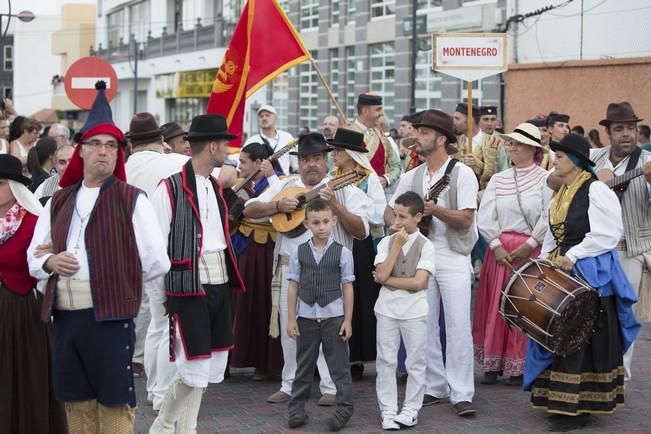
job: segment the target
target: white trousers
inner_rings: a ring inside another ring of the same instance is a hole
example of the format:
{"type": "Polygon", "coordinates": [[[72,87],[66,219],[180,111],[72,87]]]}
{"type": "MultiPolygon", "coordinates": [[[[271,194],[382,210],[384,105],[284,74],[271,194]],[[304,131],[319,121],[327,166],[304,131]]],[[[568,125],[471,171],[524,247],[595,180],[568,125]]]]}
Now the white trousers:
{"type": "Polygon", "coordinates": [[[425,390],[426,361],[425,356],[425,347],[427,340],[427,317],[408,320],[398,320],[376,313],[377,325],[376,347],[377,351],[376,366],[376,392],[382,417],[389,416],[395,416],[398,412],[397,382],[396,378],[397,358],[401,335],[405,346],[406,354],[405,365],[408,373],[403,412],[412,414],[417,414],[421,407],[425,390]]]}
{"type": "MultiPolygon", "coordinates": [[[[644,265],[644,259],[643,255],[640,255],[632,257],[627,257],[626,251],[618,250],[618,252],[621,264],[624,271],[635,292],[636,296],[639,296],[639,289],[642,277],[644,265]]],[[[634,342],[624,355],[624,377],[626,381],[630,380],[632,376],[631,370],[631,366],[634,348],[634,342]]]]}
{"type": "Polygon", "coordinates": [[[471,332],[470,310],[471,292],[471,274],[469,269],[464,267],[463,271],[438,270],[429,280],[429,286],[427,290],[427,298],[429,306],[429,312],[427,324],[426,368],[426,388],[425,393],[439,398],[449,397],[452,404],[464,401],[471,402],[474,394],[473,347],[471,332]],[[444,366],[440,334],[439,319],[441,300],[443,305],[446,333],[446,362],[444,366]]]}
{"type": "Polygon", "coordinates": [[[148,395],[148,399],[153,402],[153,406],[155,410],[159,409],[167,391],[175,376],[177,371],[176,366],[169,359],[169,320],[165,313],[163,305],[159,303],[154,302],[150,300],[150,306],[151,320],[147,332],[144,351],[144,366],[147,377],[147,382],[146,387],[148,395]]]}
{"type": "MultiPolygon", "coordinates": [[[[279,311],[280,313],[280,329],[281,343],[284,359],[284,364],[282,372],[282,378],[281,391],[291,396],[292,386],[296,372],[297,367],[296,354],[296,341],[288,336],[287,332],[288,318],[288,281],[285,277],[287,274],[288,266],[282,266],[282,274],[279,311]]],[[[322,394],[327,394],[336,395],[336,388],[332,380],[321,348],[320,348],[317,363],[317,367],[320,377],[320,389],[322,394]]]]}
{"type": "Polygon", "coordinates": [[[193,359],[187,360],[178,325],[176,331],[175,360],[178,376],[185,385],[196,388],[206,388],[209,383],[222,383],[228,360],[229,351],[220,351],[211,353],[211,357],[207,358],[193,359]]]}
{"type": "Polygon", "coordinates": [[[150,309],[150,300],[146,288],[146,284],[143,287],[141,304],[137,315],[135,319],[135,334],[136,336],[132,361],[136,363],[144,364],[144,350],[146,337],[151,318],[150,309]]]}

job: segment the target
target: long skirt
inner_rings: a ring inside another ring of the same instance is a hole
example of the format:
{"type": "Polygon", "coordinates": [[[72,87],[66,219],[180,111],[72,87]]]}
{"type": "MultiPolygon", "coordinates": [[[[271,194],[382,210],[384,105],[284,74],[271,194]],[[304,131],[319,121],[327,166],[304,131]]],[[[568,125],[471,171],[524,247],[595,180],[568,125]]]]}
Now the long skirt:
{"type": "Polygon", "coordinates": [[[550,413],[573,415],[584,413],[609,414],[624,404],[624,381],[623,354],[620,341],[620,331],[614,296],[601,297],[601,310],[596,324],[594,333],[586,345],[577,352],[565,358],[555,357],[550,367],[537,378],[532,387],[531,402],[533,407],[546,409],[550,413]]]}
{"type": "Polygon", "coordinates": [[[67,423],[63,404],[54,399],[52,383],[50,330],[49,325],[40,321],[40,309],[42,296],[31,292],[25,295],[17,295],[0,284],[0,371],[0,418],[3,432],[15,434],[25,434],[42,433],[46,434],[67,433],[67,423]]]}
{"type": "Polygon", "coordinates": [[[376,319],[374,311],[374,307],[379,294],[380,286],[375,282],[372,274],[374,267],[375,250],[372,238],[370,236],[363,240],[354,240],[353,247],[354,266],[355,274],[352,325],[353,334],[349,342],[349,348],[350,352],[349,359],[351,363],[374,361],[376,357],[376,319]]]}
{"type": "MultiPolygon", "coordinates": [[[[498,263],[492,250],[488,248],[482,267],[474,313],[472,330],[475,361],[485,372],[502,372],[507,376],[518,376],[523,374],[527,343],[527,337],[517,329],[508,327],[506,323],[499,315],[501,290],[511,274],[510,269],[498,263]]],[[[528,239],[529,235],[508,232],[500,235],[502,246],[509,252],[513,251],[528,239]]],[[[537,257],[541,249],[537,248],[531,253],[530,257],[537,257]]]]}
{"type": "Polygon", "coordinates": [[[274,339],[269,336],[269,326],[272,302],[271,287],[274,243],[270,241],[265,244],[258,244],[253,241],[253,232],[249,238],[247,247],[238,258],[238,266],[246,288],[246,292],[237,294],[236,299],[234,338],[235,347],[231,354],[231,366],[240,368],[247,367],[254,367],[268,375],[275,376],[280,375],[283,365],[283,356],[279,338],[274,339]]]}

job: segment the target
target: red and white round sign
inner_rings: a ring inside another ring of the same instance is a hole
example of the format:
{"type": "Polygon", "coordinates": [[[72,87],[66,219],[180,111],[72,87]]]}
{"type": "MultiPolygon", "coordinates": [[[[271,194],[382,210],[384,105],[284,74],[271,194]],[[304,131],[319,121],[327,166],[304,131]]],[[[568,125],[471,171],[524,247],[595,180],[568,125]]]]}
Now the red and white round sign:
{"type": "Polygon", "coordinates": [[[65,75],[64,85],[67,96],[74,104],[83,109],[89,109],[91,108],[97,94],[95,87],[97,81],[102,80],[106,82],[106,96],[109,102],[115,96],[118,85],[117,75],[112,65],[102,58],[95,56],[88,56],[78,60],[71,65],[65,75]]]}

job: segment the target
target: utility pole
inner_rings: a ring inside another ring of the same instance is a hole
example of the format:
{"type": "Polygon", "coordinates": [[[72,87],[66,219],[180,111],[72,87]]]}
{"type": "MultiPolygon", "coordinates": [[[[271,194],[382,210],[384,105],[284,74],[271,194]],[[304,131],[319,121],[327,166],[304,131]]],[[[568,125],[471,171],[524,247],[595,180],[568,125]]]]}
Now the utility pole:
{"type": "Polygon", "coordinates": [[[410,108],[410,113],[415,113],[416,109],[416,67],[418,51],[417,13],[417,0],[412,0],[411,15],[412,30],[411,39],[411,65],[410,108]]]}

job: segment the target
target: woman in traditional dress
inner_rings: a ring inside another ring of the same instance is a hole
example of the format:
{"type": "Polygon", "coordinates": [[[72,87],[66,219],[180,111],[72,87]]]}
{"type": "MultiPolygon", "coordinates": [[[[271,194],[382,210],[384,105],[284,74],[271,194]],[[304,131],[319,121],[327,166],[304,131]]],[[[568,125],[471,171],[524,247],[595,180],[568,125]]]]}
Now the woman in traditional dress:
{"type": "Polygon", "coordinates": [[[54,433],[68,433],[63,405],[55,400],[52,388],[49,327],[39,319],[42,296],[36,289],[36,281],[29,274],[26,251],[31,241],[38,216],[42,210],[40,203],[27,188],[30,180],[22,175],[22,164],[17,157],[0,154],[0,350],[0,417],[3,432],[15,434],[54,433]]]}
{"type": "MultiPolygon", "coordinates": [[[[234,334],[235,349],[232,351],[231,362],[232,367],[255,367],[253,380],[260,381],[280,374],[283,366],[282,351],[279,338],[272,338],[269,334],[269,326],[272,302],[271,288],[273,255],[276,235],[268,219],[252,219],[244,218],[231,238],[233,247],[238,259],[238,264],[247,292],[237,294],[234,334]]],[[[243,148],[239,157],[240,178],[246,178],[259,169],[260,171],[253,179],[250,186],[253,191],[253,197],[257,196],[270,185],[278,181],[278,175],[283,173],[278,163],[272,164],[267,160],[274,152],[268,144],[252,143],[243,148]]]]}
{"type": "Polygon", "coordinates": [[[532,391],[531,402],[534,407],[545,409],[550,415],[552,431],[565,431],[579,428],[588,423],[590,414],[610,414],[624,404],[624,378],[623,355],[638,334],[640,327],[632,311],[632,305],[636,300],[635,294],[622,269],[615,249],[623,234],[622,213],[618,198],[606,185],[597,180],[592,168],[595,164],[589,158],[590,145],[583,137],[570,133],[558,143],[552,143],[551,148],[556,152],[554,162],[555,174],[563,184],[550,201],[549,224],[540,255],[562,269],[582,277],[600,295],[600,309],[593,334],[584,346],[574,353],[565,357],[558,357],[530,339],[525,365],[524,381],[525,389],[532,391]]]}
{"type": "Polygon", "coordinates": [[[363,145],[364,135],[355,131],[340,127],[336,132],[334,138],[327,143],[334,147],[333,156],[335,168],[331,175],[335,177],[354,170],[364,174],[355,184],[371,199],[372,205],[367,212],[368,220],[371,227],[371,234],[364,240],[354,240],[353,245],[354,268],[355,272],[353,313],[352,324],[354,332],[349,342],[351,373],[354,380],[360,380],[363,375],[364,367],[363,363],[376,360],[376,320],[374,310],[374,306],[378,296],[380,287],[374,280],[372,273],[374,269],[373,262],[376,254],[373,239],[384,237],[384,221],[383,214],[386,207],[386,197],[378,176],[373,169],[364,153],[368,152],[363,145]]]}
{"type": "Polygon", "coordinates": [[[504,145],[513,167],[494,175],[489,182],[483,196],[478,213],[478,228],[482,235],[489,243],[489,249],[484,259],[475,306],[473,322],[473,336],[475,360],[485,372],[481,384],[495,384],[500,373],[510,377],[505,384],[521,386],[527,342],[526,336],[519,330],[508,327],[498,313],[500,302],[501,289],[510,276],[512,270],[530,258],[538,256],[546,231],[547,223],[545,215],[551,194],[545,182],[548,172],[534,163],[534,154],[541,149],[539,128],[529,123],[524,123],[517,126],[513,133],[503,135],[504,145]]]}

